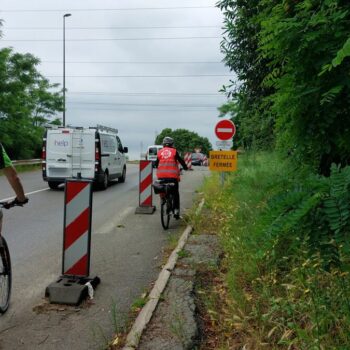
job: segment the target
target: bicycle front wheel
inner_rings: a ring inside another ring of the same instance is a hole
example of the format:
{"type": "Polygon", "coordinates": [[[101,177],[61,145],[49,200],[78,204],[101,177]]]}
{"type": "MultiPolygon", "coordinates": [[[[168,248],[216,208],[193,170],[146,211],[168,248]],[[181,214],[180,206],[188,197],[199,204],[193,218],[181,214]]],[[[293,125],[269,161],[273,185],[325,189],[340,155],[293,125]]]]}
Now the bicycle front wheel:
{"type": "Polygon", "coordinates": [[[162,199],[161,206],[161,221],[162,225],[165,230],[169,228],[170,217],[170,213],[168,210],[168,201],[164,199],[162,199]]]}
{"type": "Polygon", "coordinates": [[[10,255],[7,243],[4,237],[1,236],[0,239],[0,313],[5,313],[9,306],[11,291],[12,276],[11,265],[10,255]]]}

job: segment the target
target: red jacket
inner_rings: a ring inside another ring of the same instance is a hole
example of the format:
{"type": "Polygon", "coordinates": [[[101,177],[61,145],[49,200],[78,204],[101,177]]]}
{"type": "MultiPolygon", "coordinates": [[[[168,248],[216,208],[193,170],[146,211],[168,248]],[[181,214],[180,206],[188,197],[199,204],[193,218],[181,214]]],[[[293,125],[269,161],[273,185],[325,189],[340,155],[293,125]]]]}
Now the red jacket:
{"type": "Polygon", "coordinates": [[[157,175],[158,178],[173,178],[178,180],[176,181],[180,181],[180,173],[176,158],[176,154],[177,152],[175,148],[165,147],[164,148],[158,151],[157,155],[159,162],[158,164],[157,175]]]}

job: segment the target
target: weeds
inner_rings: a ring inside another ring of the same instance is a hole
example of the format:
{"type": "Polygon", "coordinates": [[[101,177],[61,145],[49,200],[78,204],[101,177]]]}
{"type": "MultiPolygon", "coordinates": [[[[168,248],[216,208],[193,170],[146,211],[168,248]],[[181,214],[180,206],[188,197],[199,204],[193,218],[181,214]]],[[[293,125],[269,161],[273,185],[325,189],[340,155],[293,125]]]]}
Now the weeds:
{"type": "Polygon", "coordinates": [[[113,329],[114,333],[118,334],[123,333],[126,331],[127,323],[127,318],[125,314],[121,313],[118,309],[117,303],[113,300],[112,299],[110,313],[110,317],[113,327],[113,329]]]}
{"type": "Polygon", "coordinates": [[[179,258],[183,258],[190,257],[191,253],[184,249],[181,249],[177,254],[179,258]]]}
{"type": "Polygon", "coordinates": [[[233,307],[232,326],[234,332],[239,330],[242,341],[239,346],[244,346],[248,349],[350,349],[350,242],[348,238],[350,229],[350,169],[346,168],[341,171],[333,166],[330,178],[319,177],[311,173],[309,169],[302,169],[297,173],[295,169],[272,154],[254,154],[253,158],[247,154],[240,158],[238,172],[228,177],[223,188],[219,186],[219,178],[215,175],[207,181],[204,187],[207,208],[220,224],[220,237],[226,253],[227,274],[226,278],[233,307]]]}
{"type": "Polygon", "coordinates": [[[133,312],[138,311],[140,311],[146,304],[148,300],[148,297],[147,299],[146,294],[143,295],[135,300],[134,301],[131,307],[131,309],[133,312]]]}
{"type": "Polygon", "coordinates": [[[183,319],[183,315],[178,311],[177,312],[176,307],[172,312],[171,320],[172,320],[169,326],[169,328],[172,334],[180,341],[182,345],[184,345],[186,341],[186,335],[185,324],[183,319]]]}

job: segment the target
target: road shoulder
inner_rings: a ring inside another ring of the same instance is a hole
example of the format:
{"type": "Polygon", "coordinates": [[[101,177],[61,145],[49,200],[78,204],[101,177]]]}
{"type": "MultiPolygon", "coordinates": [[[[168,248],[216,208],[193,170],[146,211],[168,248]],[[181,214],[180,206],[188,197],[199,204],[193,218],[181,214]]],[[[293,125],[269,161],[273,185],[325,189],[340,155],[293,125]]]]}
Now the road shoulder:
{"type": "Polygon", "coordinates": [[[190,236],[184,248],[179,254],[180,258],[171,276],[155,313],[144,334],[142,335],[138,350],[156,350],[165,349],[169,350],[192,349],[200,343],[201,336],[200,323],[197,317],[196,294],[195,292],[198,273],[203,269],[209,269],[218,266],[221,255],[216,235],[196,235],[190,236]]]}

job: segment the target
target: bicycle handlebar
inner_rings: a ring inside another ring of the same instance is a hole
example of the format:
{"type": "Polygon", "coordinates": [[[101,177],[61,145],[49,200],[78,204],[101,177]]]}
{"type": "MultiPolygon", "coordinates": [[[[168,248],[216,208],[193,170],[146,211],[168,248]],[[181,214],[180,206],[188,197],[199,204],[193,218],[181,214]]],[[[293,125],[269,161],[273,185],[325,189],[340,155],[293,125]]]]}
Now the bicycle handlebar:
{"type": "Polygon", "coordinates": [[[28,204],[29,199],[27,197],[25,201],[21,202],[19,202],[17,198],[16,198],[11,201],[5,202],[0,202],[0,208],[9,209],[15,206],[19,206],[23,207],[27,202],[28,204]]]}

